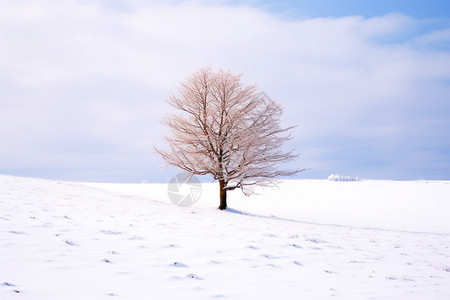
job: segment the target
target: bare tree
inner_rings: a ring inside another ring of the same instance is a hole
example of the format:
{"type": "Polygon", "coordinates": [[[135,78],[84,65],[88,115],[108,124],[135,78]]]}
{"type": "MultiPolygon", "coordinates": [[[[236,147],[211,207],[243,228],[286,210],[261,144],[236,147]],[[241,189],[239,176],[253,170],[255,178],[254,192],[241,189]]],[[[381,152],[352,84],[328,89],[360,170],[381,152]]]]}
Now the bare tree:
{"type": "Polygon", "coordinates": [[[242,76],[222,71],[215,73],[208,68],[195,72],[187,81],[180,84],[177,95],[170,95],[168,103],[179,110],[180,114],[170,116],[163,122],[171,128],[172,136],[166,138],[170,146],[170,150],[155,149],[167,163],[195,175],[212,175],[215,180],[219,181],[220,197],[220,204],[219,209],[227,209],[227,192],[239,188],[247,195],[252,194],[255,186],[265,186],[277,184],[272,179],[282,176],[288,176],[303,170],[280,170],[276,168],[277,164],[291,160],[297,156],[291,151],[284,153],[281,149],[282,144],[291,137],[288,133],[293,127],[284,128],[280,127],[280,118],[282,114],[282,108],[263,93],[258,92],[256,86],[244,86],[240,80],[242,76]]]}

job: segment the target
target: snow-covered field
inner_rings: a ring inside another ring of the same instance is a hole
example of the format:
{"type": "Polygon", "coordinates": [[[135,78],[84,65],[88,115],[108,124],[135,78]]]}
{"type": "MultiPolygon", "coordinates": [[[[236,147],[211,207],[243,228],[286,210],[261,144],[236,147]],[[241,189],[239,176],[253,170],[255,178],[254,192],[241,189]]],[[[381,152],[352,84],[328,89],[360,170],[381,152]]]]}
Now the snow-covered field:
{"type": "Polygon", "coordinates": [[[344,299],[450,299],[450,181],[416,181],[404,182],[386,181],[330,182],[323,180],[285,180],[278,189],[260,190],[261,195],[248,198],[235,191],[229,193],[229,212],[215,209],[218,204],[217,186],[211,183],[203,184],[202,198],[195,206],[184,208],[173,205],[168,199],[165,184],[102,184],[61,182],[1,175],[0,180],[0,299],[200,299],[217,298],[240,299],[318,299],[332,297],[344,299]]]}

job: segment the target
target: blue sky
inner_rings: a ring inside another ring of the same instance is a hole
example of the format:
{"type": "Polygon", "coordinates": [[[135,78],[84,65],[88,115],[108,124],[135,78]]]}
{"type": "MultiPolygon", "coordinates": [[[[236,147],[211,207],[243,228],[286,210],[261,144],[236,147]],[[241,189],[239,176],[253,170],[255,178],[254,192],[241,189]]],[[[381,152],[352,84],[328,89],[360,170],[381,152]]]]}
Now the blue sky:
{"type": "Polygon", "coordinates": [[[325,178],[331,173],[369,178],[406,180],[425,179],[450,179],[450,1],[216,1],[125,1],[77,0],[11,1],[0,4],[0,136],[0,173],[66,180],[120,182],[166,182],[178,171],[173,168],[161,168],[162,160],[153,150],[154,145],[163,146],[163,137],[167,130],[159,121],[172,110],[164,101],[176,89],[177,84],[199,68],[206,66],[244,74],[245,83],[254,83],[285,108],[284,125],[298,124],[288,145],[302,155],[287,167],[311,168],[296,178],[325,178]]]}
{"type": "Polygon", "coordinates": [[[450,5],[449,1],[443,0],[432,0],[428,1],[418,0],[377,0],[373,1],[355,0],[319,0],[315,1],[305,0],[282,0],[278,1],[252,1],[257,5],[265,5],[280,11],[290,10],[294,14],[299,16],[316,17],[343,17],[351,15],[361,15],[365,17],[371,17],[378,16],[390,13],[402,13],[417,18],[447,18],[450,10],[450,5]]]}

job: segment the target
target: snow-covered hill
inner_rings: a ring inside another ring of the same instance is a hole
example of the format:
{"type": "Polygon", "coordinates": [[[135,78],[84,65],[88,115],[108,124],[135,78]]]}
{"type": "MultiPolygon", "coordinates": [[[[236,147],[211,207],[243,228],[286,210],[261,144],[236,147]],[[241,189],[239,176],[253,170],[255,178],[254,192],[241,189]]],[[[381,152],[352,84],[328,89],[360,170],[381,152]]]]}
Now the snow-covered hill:
{"type": "Polygon", "coordinates": [[[284,181],[278,189],[261,191],[261,195],[250,198],[242,197],[237,190],[229,194],[229,204],[233,209],[225,212],[217,210],[217,186],[204,183],[202,198],[195,206],[187,208],[177,207],[168,201],[165,184],[96,184],[61,182],[0,175],[0,299],[201,299],[218,298],[241,299],[316,299],[334,296],[344,299],[360,298],[391,299],[450,299],[450,222],[447,216],[450,211],[450,182],[414,182],[368,181],[341,183],[316,180],[284,181]]]}

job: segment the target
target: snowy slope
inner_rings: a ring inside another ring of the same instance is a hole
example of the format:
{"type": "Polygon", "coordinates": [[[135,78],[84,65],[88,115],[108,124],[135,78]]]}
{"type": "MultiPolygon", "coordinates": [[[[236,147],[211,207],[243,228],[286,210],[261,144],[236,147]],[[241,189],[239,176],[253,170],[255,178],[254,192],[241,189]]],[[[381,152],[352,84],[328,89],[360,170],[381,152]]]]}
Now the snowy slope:
{"type": "MultiPolygon", "coordinates": [[[[228,192],[228,202],[232,208],[251,213],[277,217],[322,224],[335,224],[355,227],[388,229],[392,230],[450,234],[450,222],[448,217],[450,210],[450,182],[444,181],[398,181],[366,180],[358,182],[332,182],[325,180],[287,180],[280,183],[279,188],[257,190],[258,194],[251,197],[245,197],[239,190],[228,192]]],[[[167,195],[167,184],[121,184],[89,183],[88,185],[119,192],[170,202],[167,195]]],[[[217,183],[202,184],[203,194],[196,207],[218,207],[218,187],[217,183]]]]}
{"type": "Polygon", "coordinates": [[[203,299],[218,298],[241,299],[314,299],[331,297],[345,299],[450,299],[450,223],[445,216],[449,212],[450,186],[447,182],[406,182],[374,181],[347,183],[307,180],[284,182],[279,189],[265,191],[259,197],[242,198],[237,191],[230,193],[230,206],[235,209],[225,212],[215,209],[217,198],[215,184],[205,184],[201,200],[194,207],[180,208],[168,202],[164,184],[91,184],[60,182],[0,175],[0,299],[203,299]]]}

